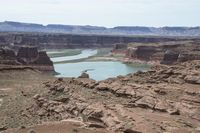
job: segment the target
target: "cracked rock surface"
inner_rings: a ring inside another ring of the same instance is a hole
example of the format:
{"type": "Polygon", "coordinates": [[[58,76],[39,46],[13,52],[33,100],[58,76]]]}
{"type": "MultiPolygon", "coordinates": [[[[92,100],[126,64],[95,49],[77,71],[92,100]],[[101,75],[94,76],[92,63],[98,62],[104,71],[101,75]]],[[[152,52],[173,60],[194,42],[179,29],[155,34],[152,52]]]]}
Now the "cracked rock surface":
{"type": "Polygon", "coordinates": [[[40,126],[47,122],[52,122],[56,125],[61,126],[58,122],[77,123],[83,130],[87,130],[88,133],[95,131],[117,133],[172,133],[192,132],[196,133],[200,132],[200,85],[199,81],[200,73],[200,61],[192,61],[172,66],[167,66],[163,65],[155,66],[148,72],[139,72],[135,74],[130,74],[126,76],[121,76],[97,82],[88,78],[53,78],[48,80],[42,80],[36,85],[29,85],[29,87],[33,89],[27,89],[28,85],[22,90],[16,90],[2,91],[0,98],[4,99],[2,104],[0,107],[4,111],[0,111],[2,121],[0,121],[0,125],[9,129],[13,128],[17,128],[21,126],[25,126],[25,129],[20,129],[21,132],[28,129],[29,126],[33,126],[36,131],[43,128],[40,126]],[[19,110],[14,113],[14,109],[12,113],[10,106],[11,105],[19,110]],[[7,101],[11,101],[7,106],[3,103],[7,101]],[[15,99],[11,98],[12,95],[19,96],[15,99]],[[14,102],[22,102],[19,104],[15,105],[14,102]],[[19,121],[14,124],[13,125],[14,121],[19,121]]]}

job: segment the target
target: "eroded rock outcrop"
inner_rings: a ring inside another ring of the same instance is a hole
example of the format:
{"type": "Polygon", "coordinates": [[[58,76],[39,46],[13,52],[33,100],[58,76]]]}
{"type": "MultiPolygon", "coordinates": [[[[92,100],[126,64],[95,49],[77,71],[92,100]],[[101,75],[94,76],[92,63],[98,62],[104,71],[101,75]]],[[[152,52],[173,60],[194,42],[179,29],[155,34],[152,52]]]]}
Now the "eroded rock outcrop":
{"type": "Polygon", "coordinates": [[[161,37],[137,37],[125,36],[105,35],[84,35],[68,34],[64,34],[44,33],[4,33],[0,34],[0,46],[8,46],[13,45],[13,47],[17,48],[22,46],[25,45],[37,46],[37,47],[42,49],[43,48],[49,49],[54,48],[54,49],[65,48],[89,48],[96,47],[100,48],[105,47],[113,47],[115,43],[120,43],[141,42],[163,42],[176,40],[175,38],[161,37]]]}
{"type": "Polygon", "coordinates": [[[89,78],[89,74],[88,74],[85,72],[84,72],[77,78],[89,78]]]}
{"type": "Polygon", "coordinates": [[[6,58],[10,59],[11,58],[12,59],[16,57],[14,50],[13,50],[9,48],[0,48],[0,57],[2,58],[6,58]]]}
{"type": "Polygon", "coordinates": [[[200,73],[200,61],[194,61],[190,62],[186,62],[178,65],[170,66],[161,65],[153,67],[152,70],[145,72],[139,72],[135,74],[130,74],[126,76],[120,76],[116,78],[113,78],[98,82],[88,78],[74,78],[66,79],[60,78],[54,81],[44,83],[44,93],[33,96],[34,102],[24,110],[24,114],[33,117],[39,117],[38,119],[43,121],[50,120],[57,121],[74,119],[72,120],[80,121],[87,128],[102,128],[112,132],[120,133],[139,132],[147,133],[162,132],[174,132],[178,131],[183,132],[197,132],[199,127],[200,115],[199,93],[200,85],[199,81],[200,73]]]}
{"type": "Polygon", "coordinates": [[[144,45],[144,47],[141,43],[140,46],[130,47],[128,48],[126,53],[126,57],[130,59],[136,59],[146,61],[158,61],[162,64],[168,64],[166,65],[174,64],[180,62],[184,62],[194,60],[200,60],[200,50],[199,45],[200,45],[198,41],[196,42],[187,42],[189,41],[184,42],[184,41],[179,44],[178,40],[177,42],[173,44],[172,42],[157,44],[152,46],[151,44],[147,45],[144,45]]]}
{"type": "Polygon", "coordinates": [[[162,59],[161,64],[172,64],[178,61],[179,53],[169,50],[167,50],[164,54],[163,61],[162,59]]]}
{"type": "Polygon", "coordinates": [[[38,51],[37,47],[20,47],[16,55],[15,52],[16,54],[15,50],[10,49],[6,48],[1,48],[0,51],[0,63],[6,65],[21,65],[31,67],[39,70],[46,71],[54,71],[53,63],[48,56],[45,51],[38,51]]]}
{"type": "Polygon", "coordinates": [[[16,58],[15,51],[9,48],[0,48],[0,64],[2,64],[15,65],[19,64],[16,60],[16,58]]]}

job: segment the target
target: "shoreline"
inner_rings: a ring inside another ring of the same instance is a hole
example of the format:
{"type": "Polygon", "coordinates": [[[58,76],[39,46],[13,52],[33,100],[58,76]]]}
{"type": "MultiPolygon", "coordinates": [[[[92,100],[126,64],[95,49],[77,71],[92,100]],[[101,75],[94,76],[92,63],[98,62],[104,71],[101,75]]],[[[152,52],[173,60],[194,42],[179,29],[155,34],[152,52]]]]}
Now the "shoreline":
{"type": "Polygon", "coordinates": [[[152,66],[156,65],[160,65],[160,61],[147,61],[136,59],[125,58],[121,57],[117,57],[107,56],[108,57],[104,56],[105,57],[100,56],[98,57],[93,57],[83,60],[86,61],[90,61],[94,62],[97,61],[95,62],[102,61],[117,61],[127,64],[139,64],[143,65],[144,64],[152,66]]]}

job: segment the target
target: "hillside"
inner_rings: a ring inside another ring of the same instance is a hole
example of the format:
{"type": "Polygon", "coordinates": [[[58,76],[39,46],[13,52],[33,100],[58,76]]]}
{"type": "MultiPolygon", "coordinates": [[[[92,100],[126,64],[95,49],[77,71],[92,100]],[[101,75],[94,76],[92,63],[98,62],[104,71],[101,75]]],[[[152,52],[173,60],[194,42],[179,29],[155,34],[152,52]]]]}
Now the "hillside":
{"type": "Polygon", "coordinates": [[[0,32],[38,32],[59,33],[78,34],[92,34],[111,35],[147,35],[166,36],[200,36],[200,27],[152,27],[134,26],[119,26],[112,28],[101,27],[95,26],[85,25],[87,26],[73,25],[66,25],[52,24],[46,25],[30,23],[24,23],[8,21],[4,21],[6,22],[0,22],[0,32]]]}

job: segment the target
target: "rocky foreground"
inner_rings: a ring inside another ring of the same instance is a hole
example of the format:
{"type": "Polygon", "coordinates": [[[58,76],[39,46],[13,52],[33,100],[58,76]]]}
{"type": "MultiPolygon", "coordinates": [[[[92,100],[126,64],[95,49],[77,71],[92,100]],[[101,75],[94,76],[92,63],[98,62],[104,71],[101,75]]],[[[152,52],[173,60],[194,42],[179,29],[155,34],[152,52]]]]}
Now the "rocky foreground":
{"type": "Polygon", "coordinates": [[[188,133],[192,132],[196,133],[200,132],[200,61],[196,61],[186,62],[178,65],[168,66],[163,65],[155,66],[149,72],[138,72],[135,74],[131,74],[98,82],[88,78],[48,78],[40,75],[38,72],[27,69],[26,72],[20,72],[22,77],[27,73],[31,73],[29,77],[23,80],[23,84],[20,78],[18,83],[14,83],[15,78],[13,74],[9,77],[4,77],[6,73],[5,71],[0,73],[1,79],[5,79],[5,85],[2,85],[0,91],[0,126],[1,124],[0,130],[6,132],[46,132],[56,132],[59,127],[59,132],[63,133],[68,129],[69,133],[78,132],[83,132],[91,133],[95,132],[132,133],[169,133],[173,132],[180,133],[188,133]],[[8,83],[13,83],[12,85],[8,83]],[[8,87],[12,88],[4,88],[8,87]]]}

